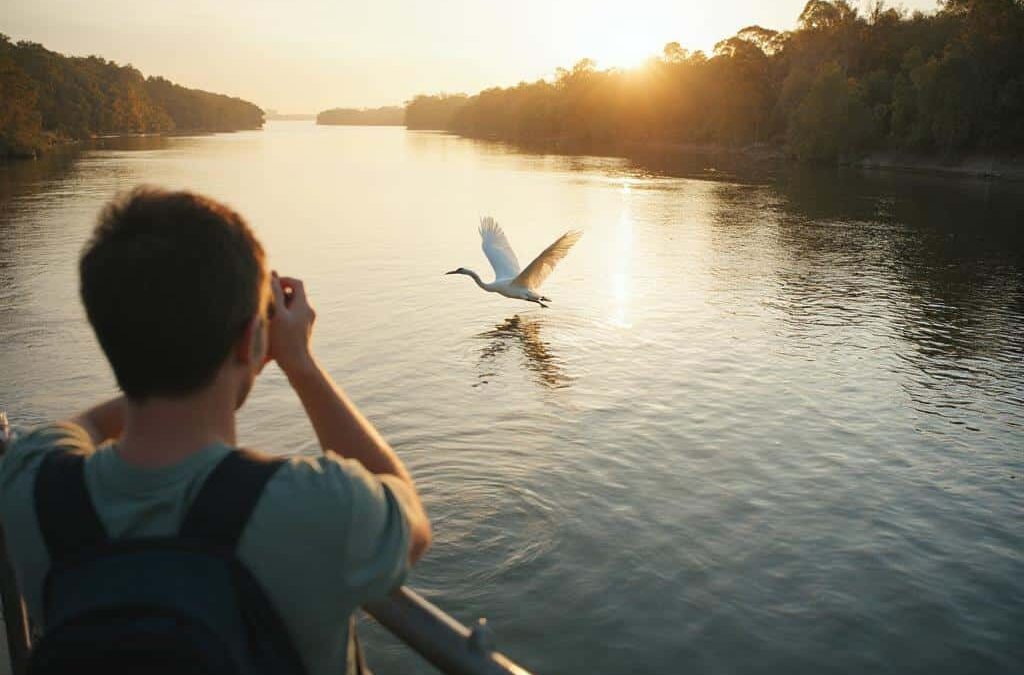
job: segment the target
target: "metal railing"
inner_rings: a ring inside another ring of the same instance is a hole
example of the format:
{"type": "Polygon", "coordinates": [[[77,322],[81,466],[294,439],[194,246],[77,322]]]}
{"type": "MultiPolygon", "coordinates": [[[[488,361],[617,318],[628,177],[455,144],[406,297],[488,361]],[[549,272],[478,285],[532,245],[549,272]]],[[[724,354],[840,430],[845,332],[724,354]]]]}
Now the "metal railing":
{"type": "MultiPolygon", "coordinates": [[[[494,650],[491,632],[485,620],[481,618],[471,630],[412,590],[403,586],[384,599],[365,605],[363,609],[379,623],[446,675],[531,675],[528,671],[494,650]]],[[[27,613],[10,564],[3,532],[0,527],[0,588],[11,672],[15,675],[24,674],[31,646],[27,613]]],[[[0,410],[0,455],[5,448],[10,432],[6,415],[0,410]]]]}
{"type": "Polygon", "coordinates": [[[441,671],[450,675],[531,675],[528,671],[493,649],[493,640],[489,627],[484,619],[479,619],[476,626],[471,630],[409,588],[402,586],[386,599],[365,605],[363,609],[383,626],[441,671]]]}

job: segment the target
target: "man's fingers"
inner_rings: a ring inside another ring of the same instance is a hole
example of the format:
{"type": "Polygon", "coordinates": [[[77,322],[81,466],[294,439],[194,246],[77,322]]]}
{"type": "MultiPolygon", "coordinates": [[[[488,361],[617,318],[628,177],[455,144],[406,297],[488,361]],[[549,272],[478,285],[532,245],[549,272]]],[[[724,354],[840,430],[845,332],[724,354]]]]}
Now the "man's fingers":
{"type": "Polygon", "coordinates": [[[271,279],[271,286],[275,311],[281,311],[285,309],[284,292],[282,287],[281,280],[274,272],[271,279]]]}

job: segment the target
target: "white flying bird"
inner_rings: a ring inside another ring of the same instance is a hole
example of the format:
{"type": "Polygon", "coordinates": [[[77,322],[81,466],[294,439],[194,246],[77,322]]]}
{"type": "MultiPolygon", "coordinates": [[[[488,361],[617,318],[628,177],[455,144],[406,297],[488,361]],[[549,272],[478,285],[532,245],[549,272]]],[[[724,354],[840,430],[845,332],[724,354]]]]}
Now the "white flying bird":
{"type": "Polygon", "coordinates": [[[482,240],[482,249],[494,269],[495,279],[492,283],[483,282],[477,273],[471,270],[461,267],[445,274],[462,274],[472,277],[478,286],[486,291],[498,293],[506,297],[534,302],[543,307],[551,300],[536,291],[553,270],[556,264],[566,256],[569,250],[582,236],[582,232],[572,231],[563,235],[547,248],[524,269],[520,270],[519,262],[504,233],[496,221],[490,217],[483,217],[479,229],[482,240]]]}

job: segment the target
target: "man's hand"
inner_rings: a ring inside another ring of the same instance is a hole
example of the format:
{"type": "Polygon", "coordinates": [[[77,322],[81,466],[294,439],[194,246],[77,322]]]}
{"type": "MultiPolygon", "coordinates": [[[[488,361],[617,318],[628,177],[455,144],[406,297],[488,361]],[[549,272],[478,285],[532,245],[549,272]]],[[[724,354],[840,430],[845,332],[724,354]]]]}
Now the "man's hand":
{"type": "Polygon", "coordinates": [[[296,278],[280,277],[273,271],[271,281],[273,300],[273,313],[269,326],[269,346],[268,358],[276,361],[284,373],[289,376],[308,370],[315,365],[310,344],[316,313],[309,304],[302,281],[296,278]]]}

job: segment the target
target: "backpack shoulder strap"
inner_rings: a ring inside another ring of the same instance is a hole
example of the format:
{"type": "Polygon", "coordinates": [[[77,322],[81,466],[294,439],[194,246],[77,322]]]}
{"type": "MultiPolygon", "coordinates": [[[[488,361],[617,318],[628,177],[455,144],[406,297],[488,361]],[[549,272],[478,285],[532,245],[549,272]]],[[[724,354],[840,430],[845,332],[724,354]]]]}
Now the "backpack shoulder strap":
{"type": "Polygon", "coordinates": [[[234,552],[249,518],[257,503],[266,484],[287,460],[244,449],[237,449],[225,456],[206,480],[197,497],[185,516],[179,534],[183,538],[197,540],[220,550],[234,552]]]}
{"type": "Polygon", "coordinates": [[[84,473],[85,455],[77,452],[55,450],[47,454],[42,463],[35,481],[34,494],[35,508],[42,536],[53,564],[66,559],[78,551],[105,543],[107,536],[87,490],[84,473]]]}

